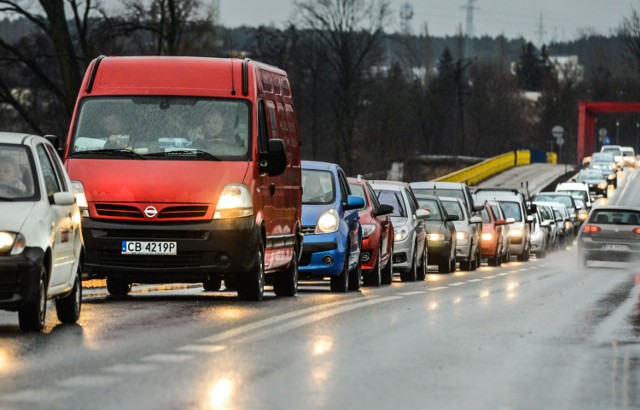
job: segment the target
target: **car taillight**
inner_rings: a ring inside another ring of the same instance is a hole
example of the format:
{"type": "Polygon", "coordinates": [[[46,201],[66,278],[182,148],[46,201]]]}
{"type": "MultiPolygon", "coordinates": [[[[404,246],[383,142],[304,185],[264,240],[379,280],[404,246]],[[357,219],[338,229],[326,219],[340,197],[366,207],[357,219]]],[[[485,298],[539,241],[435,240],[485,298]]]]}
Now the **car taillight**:
{"type": "Polygon", "coordinates": [[[634,233],[639,234],[640,234],[640,227],[636,227],[638,228],[634,228],[633,231],[634,233]]]}
{"type": "Polygon", "coordinates": [[[587,233],[591,233],[600,232],[601,230],[602,229],[598,226],[591,225],[587,225],[583,228],[583,232],[587,233]]]}

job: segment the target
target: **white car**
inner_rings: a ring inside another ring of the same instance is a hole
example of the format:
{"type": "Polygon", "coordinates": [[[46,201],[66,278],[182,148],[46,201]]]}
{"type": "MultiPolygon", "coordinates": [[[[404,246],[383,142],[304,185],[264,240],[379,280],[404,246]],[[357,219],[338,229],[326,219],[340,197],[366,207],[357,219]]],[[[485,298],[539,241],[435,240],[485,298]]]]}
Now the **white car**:
{"type": "Polygon", "coordinates": [[[636,156],[635,152],[633,148],[629,146],[622,146],[621,149],[623,157],[624,165],[626,166],[635,167],[636,165],[636,156]]]}
{"type": "Polygon", "coordinates": [[[604,145],[601,149],[602,154],[603,153],[611,153],[614,155],[614,159],[618,167],[618,169],[622,170],[624,166],[622,147],[619,145],[604,145]]]}
{"type": "Polygon", "coordinates": [[[58,318],[62,323],[75,323],[80,316],[82,294],[81,265],[83,246],[80,211],[74,195],[75,189],[67,174],[53,145],[43,137],[19,133],[0,132],[0,309],[17,311],[21,331],[40,331],[44,325],[48,299],[54,299],[58,318]]]}

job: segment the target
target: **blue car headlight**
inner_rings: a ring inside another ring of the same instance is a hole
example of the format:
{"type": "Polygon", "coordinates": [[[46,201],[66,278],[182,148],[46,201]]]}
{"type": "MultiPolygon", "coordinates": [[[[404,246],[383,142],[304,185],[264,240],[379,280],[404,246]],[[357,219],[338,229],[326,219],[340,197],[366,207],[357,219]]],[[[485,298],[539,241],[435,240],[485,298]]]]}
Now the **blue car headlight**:
{"type": "Polygon", "coordinates": [[[322,214],[318,219],[315,230],[315,233],[318,234],[332,233],[337,231],[339,226],[339,217],[337,213],[334,209],[329,209],[322,214]]]}

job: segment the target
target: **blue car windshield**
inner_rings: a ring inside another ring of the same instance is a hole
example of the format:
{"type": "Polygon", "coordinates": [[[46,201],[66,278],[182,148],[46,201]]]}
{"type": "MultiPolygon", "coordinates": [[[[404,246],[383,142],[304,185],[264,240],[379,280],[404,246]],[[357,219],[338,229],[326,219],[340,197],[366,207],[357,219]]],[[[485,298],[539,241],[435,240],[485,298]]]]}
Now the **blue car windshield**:
{"type": "Polygon", "coordinates": [[[333,174],[328,171],[303,169],[302,172],[302,185],[303,189],[302,200],[302,204],[327,204],[335,202],[335,188],[333,174]]]}

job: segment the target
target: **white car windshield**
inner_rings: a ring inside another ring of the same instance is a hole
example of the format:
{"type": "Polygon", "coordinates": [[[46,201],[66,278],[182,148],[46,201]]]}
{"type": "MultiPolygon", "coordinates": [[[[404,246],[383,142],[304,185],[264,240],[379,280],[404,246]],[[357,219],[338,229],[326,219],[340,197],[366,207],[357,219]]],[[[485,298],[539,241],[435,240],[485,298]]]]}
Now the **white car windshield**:
{"type": "Polygon", "coordinates": [[[8,144],[0,144],[0,200],[24,200],[33,199],[35,192],[34,174],[32,166],[33,162],[28,150],[24,147],[8,144]]]}

